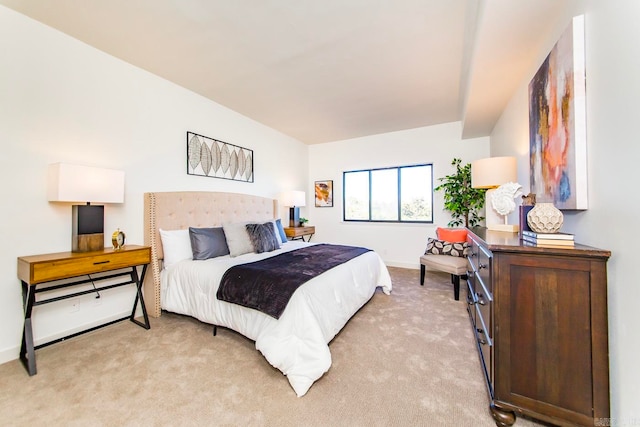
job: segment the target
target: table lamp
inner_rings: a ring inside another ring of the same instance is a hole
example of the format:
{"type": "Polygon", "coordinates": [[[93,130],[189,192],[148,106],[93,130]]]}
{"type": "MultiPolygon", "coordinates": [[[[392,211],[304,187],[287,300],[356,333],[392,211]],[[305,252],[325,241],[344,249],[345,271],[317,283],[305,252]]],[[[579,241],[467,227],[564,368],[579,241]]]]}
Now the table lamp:
{"type": "Polygon", "coordinates": [[[58,202],[87,203],[83,205],[72,205],[72,252],[87,252],[103,250],[104,246],[104,205],[94,205],[90,203],[124,203],[124,171],[60,163],[55,163],[48,166],[48,201],[58,202]]]}
{"type": "Polygon", "coordinates": [[[281,201],[284,206],[290,207],[290,218],[289,227],[297,227],[299,224],[299,207],[305,206],[306,202],[306,196],[304,191],[297,191],[288,191],[283,193],[281,197],[281,201]]]}
{"type": "Polygon", "coordinates": [[[514,232],[518,231],[518,226],[506,224],[505,218],[492,208],[492,199],[495,189],[504,184],[516,181],[517,177],[517,163],[515,157],[491,157],[474,161],[471,166],[472,184],[472,188],[480,188],[487,189],[485,196],[485,220],[487,228],[491,230],[506,231],[514,232]]]}

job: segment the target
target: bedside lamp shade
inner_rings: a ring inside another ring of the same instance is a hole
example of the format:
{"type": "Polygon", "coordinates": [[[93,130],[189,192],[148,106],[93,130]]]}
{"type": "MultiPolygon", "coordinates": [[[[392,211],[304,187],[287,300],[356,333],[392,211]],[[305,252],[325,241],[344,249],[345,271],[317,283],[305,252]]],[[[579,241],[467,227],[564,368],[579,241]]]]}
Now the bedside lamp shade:
{"type": "Polygon", "coordinates": [[[472,178],[472,188],[485,188],[487,189],[496,188],[505,183],[509,182],[513,182],[517,180],[517,165],[515,157],[490,157],[472,162],[471,170],[472,178]]]}
{"type": "Polygon", "coordinates": [[[495,189],[503,184],[517,181],[517,161],[515,157],[492,157],[482,159],[472,162],[471,169],[472,188],[478,188],[487,189],[485,196],[485,217],[486,225],[488,229],[505,231],[504,220],[492,207],[491,202],[493,193],[495,189]]]}
{"type": "Polygon", "coordinates": [[[287,191],[282,194],[280,199],[283,205],[290,207],[290,221],[289,226],[292,227],[298,226],[299,222],[299,207],[306,205],[306,196],[304,191],[299,191],[296,190],[292,191],[287,191]]]}
{"type": "Polygon", "coordinates": [[[59,163],[49,165],[48,174],[48,201],[94,203],[124,203],[124,172],[117,170],[59,163]]]}
{"type": "Polygon", "coordinates": [[[96,205],[90,203],[124,203],[124,171],[60,163],[48,165],[48,186],[47,193],[48,201],[57,202],[86,203],[86,205],[72,205],[72,252],[85,252],[101,250],[104,248],[104,206],[96,205]]]}

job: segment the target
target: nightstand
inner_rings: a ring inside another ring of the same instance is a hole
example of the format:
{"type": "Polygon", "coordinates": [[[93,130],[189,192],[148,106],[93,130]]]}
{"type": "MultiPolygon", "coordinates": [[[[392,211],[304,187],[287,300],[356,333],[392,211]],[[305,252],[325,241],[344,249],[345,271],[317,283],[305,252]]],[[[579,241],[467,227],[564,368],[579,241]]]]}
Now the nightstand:
{"type": "Polygon", "coordinates": [[[36,365],[35,350],[127,319],[146,329],[150,327],[142,292],[142,285],[147,267],[151,259],[150,248],[145,246],[127,245],[118,250],[108,249],[91,252],[66,252],[18,257],[17,262],[18,278],[21,280],[25,318],[20,355],[20,359],[31,376],[37,374],[36,365]],[[99,295],[100,291],[131,284],[135,284],[137,291],[131,315],[39,345],[34,347],[31,316],[34,307],[92,293],[99,295]],[[80,286],[85,286],[72,292],[36,300],[36,294],[45,293],[80,286]],[[134,318],[138,302],[141,307],[144,323],[134,318]],[[138,276],[138,267],[142,268],[138,276]]]}
{"type": "Polygon", "coordinates": [[[285,233],[287,237],[291,240],[301,239],[301,240],[305,241],[304,236],[309,236],[306,241],[309,242],[315,232],[315,226],[301,226],[299,227],[288,227],[284,228],[285,233]]]}

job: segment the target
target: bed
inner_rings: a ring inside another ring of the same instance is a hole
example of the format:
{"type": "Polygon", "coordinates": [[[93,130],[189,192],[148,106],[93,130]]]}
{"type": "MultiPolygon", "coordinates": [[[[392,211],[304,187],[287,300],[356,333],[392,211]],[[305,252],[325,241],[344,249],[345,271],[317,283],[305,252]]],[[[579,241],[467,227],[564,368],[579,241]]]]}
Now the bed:
{"type": "Polygon", "coordinates": [[[390,293],[392,285],[388,270],[377,253],[368,251],[311,279],[296,290],[278,319],[251,308],[219,300],[216,296],[220,279],[228,268],[304,248],[315,244],[301,241],[282,242],[280,249],[261,253],[248,253],[236,256],[226,255],[204,260],[183,259],[164,268],[165,256],[160,229],[167,245],[165,230],[187,230],[191,227],[216,227],[232,223],[267,222],[279,218],[278,200],[243,194],[215,192],[157,192],[144,194],[144,222],[145,244],[150,246],[152,255],[151,270],[144,283],[144,293],[149,315],[159,317],[163,310],[191,316],[211,325],[229,328],[251,339],[270,364],[278,369],[285,375],[298,397],[305,395],[313,383],[331,367],[329,343],[348,321],[373,295],[379,286],[386,295],[390,293]]]}

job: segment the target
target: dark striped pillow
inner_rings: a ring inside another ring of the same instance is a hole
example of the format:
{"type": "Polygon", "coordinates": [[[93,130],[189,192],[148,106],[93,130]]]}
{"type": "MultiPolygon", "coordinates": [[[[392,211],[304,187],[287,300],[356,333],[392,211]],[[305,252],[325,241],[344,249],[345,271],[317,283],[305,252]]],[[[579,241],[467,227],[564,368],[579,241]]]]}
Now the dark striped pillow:
{"type": "Polygon", "coordinates": [[[255,252],[258,253],[269,252],[280,248],[278,240],[275,234],[275,229],[272,222],[268,222],[263,224],[247,224],[246,229],[248,233],[255,252]]]}

